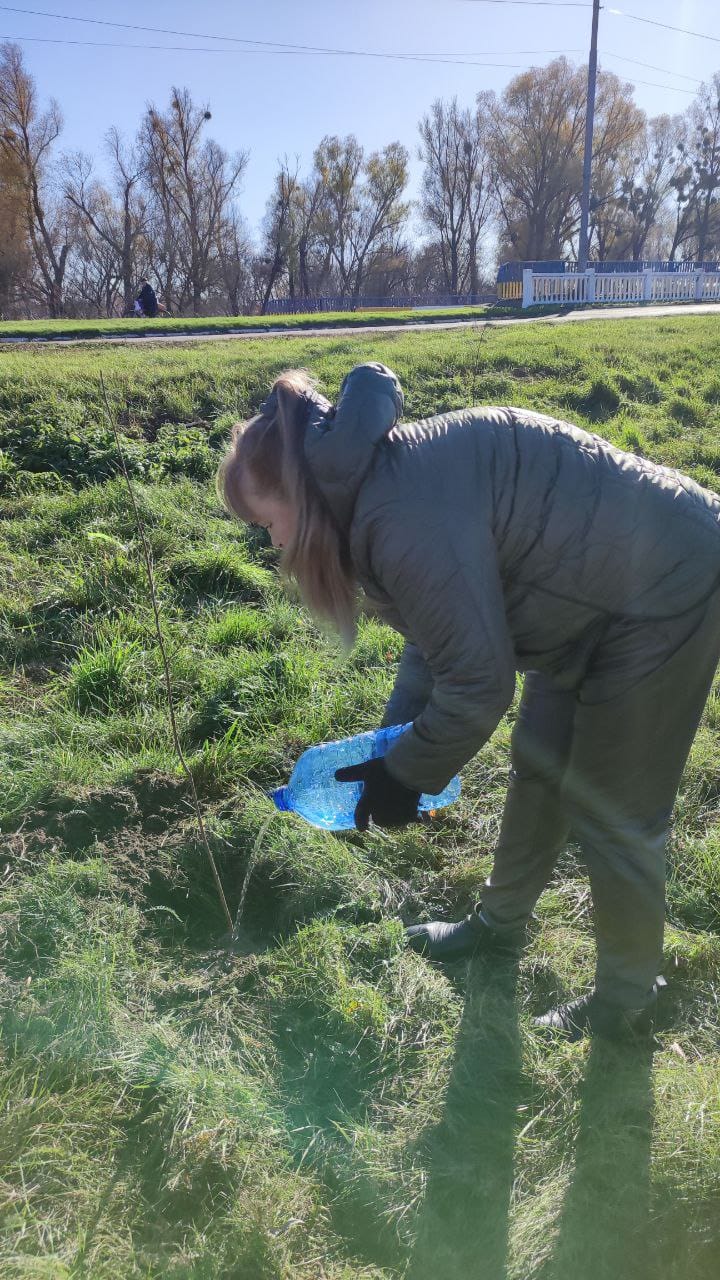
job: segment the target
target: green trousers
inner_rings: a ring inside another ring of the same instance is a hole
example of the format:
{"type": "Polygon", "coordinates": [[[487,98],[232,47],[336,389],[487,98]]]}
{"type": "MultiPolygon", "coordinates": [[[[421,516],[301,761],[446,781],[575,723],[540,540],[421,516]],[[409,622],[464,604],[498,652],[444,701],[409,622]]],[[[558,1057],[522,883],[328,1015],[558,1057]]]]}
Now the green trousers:
{"type": "MultiPolygon", "coordinates": [[[[576,690],[561,691],[541,672],[528,672],[511,745],[511,773],[493,869],[482,894],[483,913],[498,929],[528,919],[572,830],[580,845],[589,872],[597,946],[596,991],[604,998],[626,1009],[646,1005],[661,965],[665,906],[665,846],[675,797],[720,655],[720,592],[715,593],[690,636],[659,668],[603,701],[603,671],[617,677],[612,638],[596,657],[595,673],[576,690]]],[[[631,668],[632,656],[624,639],[615,649],[631,668]]]]}

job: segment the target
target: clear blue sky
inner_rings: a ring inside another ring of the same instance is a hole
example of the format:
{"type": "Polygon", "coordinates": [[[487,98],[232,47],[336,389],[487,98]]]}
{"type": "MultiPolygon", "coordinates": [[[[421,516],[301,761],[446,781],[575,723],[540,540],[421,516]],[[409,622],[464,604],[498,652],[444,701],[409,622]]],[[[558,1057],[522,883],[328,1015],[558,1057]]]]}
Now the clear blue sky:
{"type": "MultiPolygon", "coordinates": [[[[165,106],[172,83],[188,87],[197,102],[211,105],[211,134],[228,150],[243,149],[251,153],[240,203],[251,230],[257,232],[279,156],[300,156],[303,174],[310,168],[314,148],[325,133],[353,134],[370,150],[397,139],[411,149],[413,196],[421,169],[417,157],[417,122],[436,97],[456,97],[469,106],[480,89],[500,90],[522,68],[547,62],[557,51],[583,62],[589,41],[591,7],[495,4],[464,0],[208,0],[203,5],[185,0],[124,0],[124,4],[83,0],[20,0],[19,7],[63,15],[197,32],[199,37],[168,36],[9,11],[0,7],[0,38],[19,39],[42,102],[54,95],[65,115],[62,149],[82,149],[100,157],[104,133],[112,124],[132,136],[147,101],[165,106]],[[242,52],[243,45],[207,39],[210,35],[396,54],[447,56],[449,63],[321,54],[242,52]],[[22,42],[20,36],[130,45],[184,46],[178,50],[22,42]],[[461,65],[465,62],[494,62],[495,66],[461,65]]],[[[720,69],[720,8],[717,0],[609,0],[600,17],[601,64],[636,83],[636,102],[651,115],[685,109],[698,81],[720,69]],[[611,13],[612,8],[715,36],[715,41],[679,34],[611,13]],[[612,54],[643,61],[663,70],[635,66],[612,54]]]]}

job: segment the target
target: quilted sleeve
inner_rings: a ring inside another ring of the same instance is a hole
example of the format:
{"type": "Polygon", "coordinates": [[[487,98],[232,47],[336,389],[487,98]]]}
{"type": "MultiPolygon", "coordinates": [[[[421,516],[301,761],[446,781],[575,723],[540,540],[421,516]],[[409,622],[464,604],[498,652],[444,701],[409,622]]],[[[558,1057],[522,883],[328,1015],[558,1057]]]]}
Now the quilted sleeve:
{"type": "Polygon", "coordinates": [[[382,721],[382,726],[403,724],[415,719],[424,708],[431,694],[433,686],[433,678],[429,667],[416,645],[409,641],[405,645],[402,653],[394,686],[386,707],[382,721]]]}
{"type": "Polygon", "coordinates": [[[404,620],[409,635],[425,660],[433,682],[426,705],[414,720],[413,727],[396,742],[386,756],[387,769],[404,784],[435,795],[490,737],[513,698],[516,670],[515,655],[507,625],[495,544],[490,527],[479,518],[471,527],[456,526],[412,502],[385,506],[370,531],[372,575],[404,620]]]}

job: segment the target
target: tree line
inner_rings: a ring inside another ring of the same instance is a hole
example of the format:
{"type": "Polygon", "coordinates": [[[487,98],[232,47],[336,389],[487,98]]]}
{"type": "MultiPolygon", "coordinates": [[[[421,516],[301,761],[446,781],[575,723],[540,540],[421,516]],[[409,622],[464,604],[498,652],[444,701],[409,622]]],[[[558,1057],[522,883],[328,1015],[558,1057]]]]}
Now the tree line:
{"type": "MultiPolygon", "coordinates": [[[[399,140],[369,154],[354,136],[325,136],[304,174],[299,160],[280,159],[258,237],[253,238],[241,213],[241,188],[249,157],[245,150],[230,154],[209,136],[211,112],[184,88],[173,88],[166,108],[148,105],[133,140],[110,128],[102,176],[93,157],[61,152],[62,114],[56,101],[43,107],[18,45],[0,43],[0,312],[4,317],[129,314],[141,278],[148,277],[172,312],[198,315],[267,309],[272,298],[336,295],[352,305],[374,296],[477,293],[494,275],[497,261],[572,257],[578,240],[587,71],[561,57],[515,76],[501,93],[480,90],[471,106],[438,98],[419,122],[417,153],[424,165],[419,200],[407,200],[410,152],[399,140]]],[[[597,82],[590,230],[591,256],[603,260],[658,258],[708,260],[720,257],[720,71],[701,87],[686,112],[648,117],[633,101],[633,85],[602,69],[597,82]]]]}

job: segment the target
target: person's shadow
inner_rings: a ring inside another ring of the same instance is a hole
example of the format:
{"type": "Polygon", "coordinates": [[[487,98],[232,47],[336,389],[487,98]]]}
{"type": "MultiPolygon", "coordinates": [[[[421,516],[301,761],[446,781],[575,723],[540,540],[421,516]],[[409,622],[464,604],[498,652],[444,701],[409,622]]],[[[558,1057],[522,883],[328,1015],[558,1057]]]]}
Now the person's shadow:
{"type": "Polygon", "coordinates": [[[554,1246],[538,1274],[538,1280],[605,1280],[612,1276],[642,1280],[651,1273],[653,1252],[649,1217],[651,1145],[653,1120],[652,1045],[616,1045],[600,1040],[592,1041],[580,1098],[579,1122],[574,1155],[574,1167],[557,1226],[554,1246]]]}
{"type": "Polygon", "coordinates": [[[468,1280],[500,1280],[506,1273],[509,1210],[513,1183],[513,1155],[522,1085],[520,1045],[516,1005],[517,961],[474,959],[469,966],[467,992],[442,1118],[426,1141],[428,1175],[425,1199],[419,1217],[416,1239],[406,1275],[407,1280],[468,1280]]]}
{"type": "MultiPolygon", "coordinates": [[[[531,1083],[522,1071],[516,1000],[517,963],[474,960],[468,973],[467,994],[442,1118],[426,1140],[427,1187],[405,1280],[504,1280],[508,1273],[509,1220],[513,1193],[515,1137],[532,1114],[521,1105],[531,1097],[531,1083]]],[[[536,1224],[528,1280],[605,1280],[613,1276],[642,1280],[649,1268],[649,1197],[652,1121],[652,1047],[618,1046],[598,1040],[591,1043],[580,1096],[576,1140],[568,1145],[567,1162],[573,1166],[560,1213],[536,1224]]]]}

